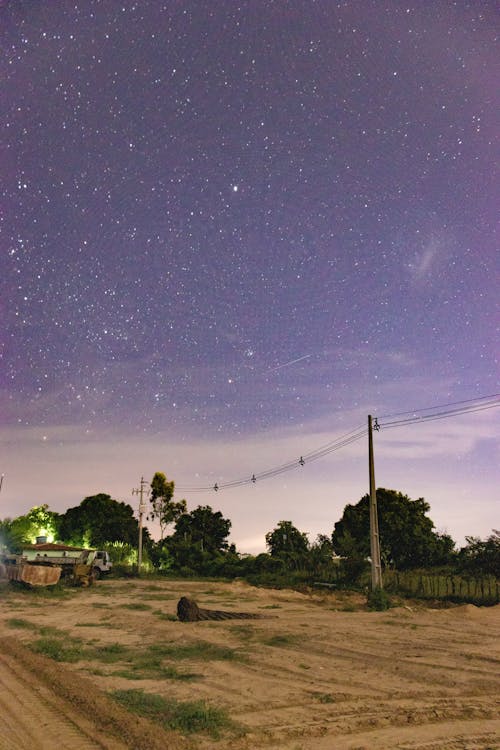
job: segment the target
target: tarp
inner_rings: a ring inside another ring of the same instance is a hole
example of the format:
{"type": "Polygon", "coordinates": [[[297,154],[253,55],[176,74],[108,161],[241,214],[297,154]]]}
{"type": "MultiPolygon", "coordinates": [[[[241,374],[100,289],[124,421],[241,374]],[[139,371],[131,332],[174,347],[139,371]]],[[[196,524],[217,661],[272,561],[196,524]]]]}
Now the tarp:
{"type": "Polygon", "coordinates": [[[58,566],[35,565],[27,564],[21,564],[19,565],[7,565],[7,577],[11,580],[23,582],[33,586],[47,586],[56,584],[60,579],[62,568],[58,566]]]}

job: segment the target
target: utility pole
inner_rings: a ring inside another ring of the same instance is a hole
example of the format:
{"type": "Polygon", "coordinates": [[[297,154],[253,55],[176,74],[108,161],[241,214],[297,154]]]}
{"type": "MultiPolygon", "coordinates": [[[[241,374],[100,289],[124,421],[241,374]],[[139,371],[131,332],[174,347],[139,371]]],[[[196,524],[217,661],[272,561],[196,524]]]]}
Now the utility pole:
{"type": "Polygon", "coordinates": [[[140,482],[140,487],[132,490],[132,495],[136,494],[139,495],[139,529],[138,552],[138,575],[141,576],[142,558],[142,542],[143,520],[143,515],[146,509],[145,502],[143,498],[144,494],[144,488],[147,483],[142,476],[140,482]]]}
{"type": "MultiPolygon", "coordinates": [[[[372,416],[368,415],[368,422],[369,458],[369,475],[370,497],[369,505],[370,511],[370,541],[371,563],[371,576],[372,590],[378,588],[382,588],[382,576],[380,554],[380,547],[377,506],[375,476],[374,466],[373,445],[372,416]]],[[[375,419],[375,428],[378,429],[377,421],[375,419]]]]}

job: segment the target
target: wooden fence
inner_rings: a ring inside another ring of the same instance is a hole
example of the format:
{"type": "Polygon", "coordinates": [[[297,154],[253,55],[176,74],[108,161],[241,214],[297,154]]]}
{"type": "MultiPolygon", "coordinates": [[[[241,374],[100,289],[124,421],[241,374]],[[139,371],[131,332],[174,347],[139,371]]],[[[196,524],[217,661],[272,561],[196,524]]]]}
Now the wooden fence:
{"type": "Polygon", "coordinates": [[[454,601],[468,602],[481,605],[492,605],[500,602],[500,581],[491,576],[476,578],[451,574],[442,574],[413,571],[401,572],[390,570],[386,570],[383,575],[385,588],[389,591],[397,592],[418,598],[433,599],[446,599],[454,601]]]}

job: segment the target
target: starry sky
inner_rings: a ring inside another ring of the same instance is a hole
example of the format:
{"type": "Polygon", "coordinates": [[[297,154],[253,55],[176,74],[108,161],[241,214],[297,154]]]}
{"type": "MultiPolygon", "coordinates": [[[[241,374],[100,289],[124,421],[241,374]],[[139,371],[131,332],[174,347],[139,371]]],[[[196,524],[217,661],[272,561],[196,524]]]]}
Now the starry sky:
{"type": "MultiPolygon", "coordinates": [[[[365,437],[291,473],[216,493],[196,490],[277,467],[365,425],[368,414],[384,416],[498,393],[498,250],[499,16],[496,2],[363,0],[140,0],[4,0],[0,2],[2,211],[0,229],[1,467],[0,517],[14,517],[43,502],[60,513],[99,491],[136,505],[130,490],[159,470],[175,481],[190,508],[208,503],[233,521],[231,541],[247,553],[264,550],[264,535],[281,519],[291,520],[311,537],[331,531],[347,502],[357,502],[369,488],[365,437]]],[[[498,409],[375,433],[376,484],[427,498],[436,527],[461,543],[466,535],[487,536],[498,521],[498,409]]]]}

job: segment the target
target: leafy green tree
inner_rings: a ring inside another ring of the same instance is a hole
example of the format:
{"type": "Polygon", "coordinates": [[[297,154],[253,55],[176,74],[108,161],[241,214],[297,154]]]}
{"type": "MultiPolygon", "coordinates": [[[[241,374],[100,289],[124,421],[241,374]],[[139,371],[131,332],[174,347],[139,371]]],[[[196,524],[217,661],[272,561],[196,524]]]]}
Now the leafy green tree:
{"type": "Polygon", "coordinates": [[[477,537],[466,537],[467,545],[459,550],[458,557],[459,568],[469,573],[483,575],[492,575],[500,579],[500,532],[494,529],[493,532],[485,541],[477,537]]]}
{"type": "Polygon", "coordinates": [[[310,546],[308,557],[309,563],[309,567],[311,571],[319,575],[328,574],[332,572],[333,560],[334,554],[332,542],[328,536],[323,534],[319,534],[314,542],[310,546]]]}
{"type": "Polygon", "coordinates": [[[12,520],[6,519],[0,526],[2,534],[3,544],[12,552],[20,552],[23,545],[30,544],[34,544],[39,536],[46,536],[49,542],[57,538],[58,532],[57,530],[60,516],[56,512],[50,511],[47,503],[39,506],[35,506],[27,513],[12,520]]]}
{"type": "MultiPolygon", "coordinates": [[[[446,564],[453,557],[454,543],[449,535],[436,533],[432,520],[426,515],[430,509],[429,504],[422,498],[414,500],[398,491],[379,488],[376,492],[377,499],[381,556],[385,565],[392,565],[401,570],[412,568],[446,564]]],[[[344,509],[343,516],[335,525],[332,537],[334,551],[341,556],[358,560],[366,559],[370,554],[369,494],[366,494],[356,505],[348,504],[344,509]]]]}
{"type": "Polygon", "coordinates": [[[214,553],[227,550],[229,546],[227,539],[232,524],[230,520],[223,517],[220,511],[213,512],[211,506],[199,506],[189,513],[185,513],[177,519],[174,537],[181,537],[189,540],[190,544],[198,546],[200,550],[214,553]]]}
{"type": "Polygon", "coordinates": [[[307,564],[307,560],[310,548],[309,542],[306,534],[298,530],[291,521],[280,521],[277,526],[273,531],[266,534],[266,542],[269,552],[272,557],[278,557],[283,560],[287,567],[297,569],[303,569],[307,564]]]}
{"type": "Polygon", "coordinates": [[[210,506],[199,506],[190,512],[183,514],[177,519],[174,534],[166,539],[167,547],[175,563],[175,567],[186,567],[198,572],[205,572],[211,563],[217,558],[226,554],[229,548],[227,539],[231,526],[231,521],[223,517],[220,511],[214,512],[210,506]]]}
{"type": "Polygon", "coordinates": [[[159,520],[161,540],[163,539],[166,528],[177,520],[181,515],[186,513],[187,507],[186,500],[182,500],[177,502],[173,501],[175,486],[174,481],[168,481],[165,474],[160,472],[156,472],[151,483],[151,500],[152,510],[150,514],[150,520],[159,520]]]}
{"type": "Polygon", "coordinates": [[[114,500],[107,494],[101,493],[94,496],[87,497],[76,507],[68,509],[60,518],[59,535],[62,540],[78,546],[105,547],[107,543],[118,542],[138,546],[138,523],[134,516],[133,508],[128,504],[114,500]]]}
{"type": "Polygon", "coordinates": [[[14,554],[20,553],[23,545],[24,532],[20,529],[13,526],[14,523],[12,519],[7,518],[0,522],[0,552],[8,552],[14,554]]]}
{"type": "Polygon", "coordinates": [[[175,561],[169,549],[170,538],[168,537],[160,540],[154,544],[153,544],[149,554],[150,559],[154,567],[158,570],[163,571],[167,571],[173,568],[175,561]]]}

